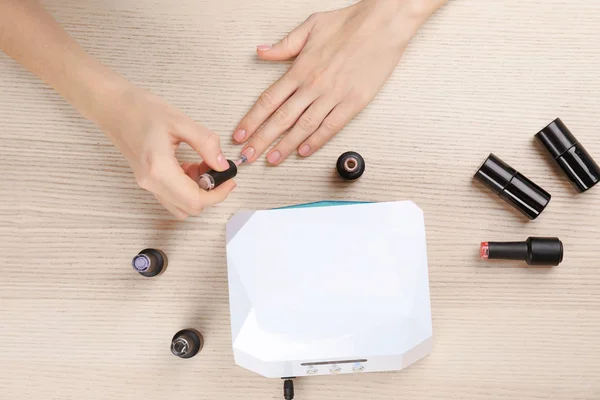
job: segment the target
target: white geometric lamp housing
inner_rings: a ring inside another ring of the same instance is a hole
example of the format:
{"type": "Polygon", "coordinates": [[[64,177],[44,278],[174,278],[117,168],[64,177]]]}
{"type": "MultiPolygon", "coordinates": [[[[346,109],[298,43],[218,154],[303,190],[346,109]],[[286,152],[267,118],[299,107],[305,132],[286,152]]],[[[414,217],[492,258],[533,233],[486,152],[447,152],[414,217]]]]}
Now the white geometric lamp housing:
{"type": "Polygon", "coordinates": [[[411,201],[351,204],[330,206],[312,204],[308,207],[242,212],[233,216],[227,226],[227,256],[233,352],[236,364],[267,377],[275,378],[330,374],[401,370],[429,354],[432,347],[432,327],[424,218],[421,209],[411,201]]]}

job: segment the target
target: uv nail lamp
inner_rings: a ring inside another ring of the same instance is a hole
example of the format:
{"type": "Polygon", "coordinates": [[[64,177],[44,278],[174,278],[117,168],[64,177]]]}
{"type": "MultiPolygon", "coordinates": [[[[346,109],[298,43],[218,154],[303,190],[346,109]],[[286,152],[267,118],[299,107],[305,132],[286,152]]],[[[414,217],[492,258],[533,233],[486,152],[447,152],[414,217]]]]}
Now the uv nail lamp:
{"type": "Polygon", "coordinates": [[[241,212],[233,216],[227,226],[227,256],[233,352],[236,364],[266,377],[275,378],[347,373],[401,370],[429,354],[432,347],[432,329],[424,221],[421,209],[411,201],[379,203],[318,203],[281,209],[241,212]]]}

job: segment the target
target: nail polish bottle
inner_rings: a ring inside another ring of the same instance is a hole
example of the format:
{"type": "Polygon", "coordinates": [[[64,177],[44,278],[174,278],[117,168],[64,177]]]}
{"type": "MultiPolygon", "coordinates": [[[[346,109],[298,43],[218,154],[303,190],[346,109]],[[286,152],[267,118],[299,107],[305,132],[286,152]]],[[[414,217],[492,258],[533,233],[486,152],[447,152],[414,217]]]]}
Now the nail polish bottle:
{"type": "Polygon", "coordinates": [[[531,266],[557,266],[563,261],[563,243],[557,238],[529,237],[525,242],[482,242],[480,246],[480,255],[482,259],[524,260],[531,266]]]}
{"type": "Polygon", "coordinates": [[[361,177],[365,170],[365,162],[363,157],[358,153],[353,151],[349,151],[340,155],[336,163],[336,169],[341,178],[347,181],[352,181],[357,179],[361,177]]]}
{"type": "Polygon", "coordinates": [[[534,136],[541,142],[568,177],[578,192],[585,192],[600,181],[600,168],[590,155],[561,120],[557,118],[534,136]]]}
{"type": "Polygon", "coordinates": [[[132,267],[141,275],[145,277],[154,277],[162,273],[166,269],[168,262],[166,254],[160,250],[149,248],[143,250],[132,259],[132,267]]]}
{"type": "Polygon", "coordinates": [[[204,341],[202,335],[196,329],[185,329],[176,333],[172,339],[171,346],[171,351],[173,355],[185,359],[194,357],[203,347],[204,341]]]}

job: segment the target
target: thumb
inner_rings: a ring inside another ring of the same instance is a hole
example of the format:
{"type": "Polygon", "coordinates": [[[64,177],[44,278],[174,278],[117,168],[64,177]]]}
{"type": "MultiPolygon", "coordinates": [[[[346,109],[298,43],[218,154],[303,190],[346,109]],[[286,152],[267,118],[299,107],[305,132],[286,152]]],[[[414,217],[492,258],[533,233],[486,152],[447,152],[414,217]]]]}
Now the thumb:
{"type": "Polygon", "coordinates": [[[182,127],[180,127],[179,132],[180,139],[188,144],[192,149],[196,151],[207,165],[214,170],[219,171],[223,171],[229,168],[229,163],[222,153],[219,136],[208,129],[194,122],[192,122],[182,127]]]}
{"type": "Polygon", "coordinates": [[[281,60],[286,60],[297,56],[302,50],[306,44],[311,31],[315,24],[316,17],[313,15],[282,39],[273,45],[261,45],[257,46],[257,53],[259,57],[263,59],[276,61],[281,60]]]}

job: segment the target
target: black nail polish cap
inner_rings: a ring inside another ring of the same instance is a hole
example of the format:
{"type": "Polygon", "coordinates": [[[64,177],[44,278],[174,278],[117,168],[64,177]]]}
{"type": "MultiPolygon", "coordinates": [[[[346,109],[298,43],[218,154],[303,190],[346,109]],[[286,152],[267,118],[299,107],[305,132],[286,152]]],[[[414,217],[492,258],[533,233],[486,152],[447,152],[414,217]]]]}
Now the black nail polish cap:
{"type": "Polygon", "coordinates": [[[576,189],[580,192],[586,191],[595,185],[600,181],[600,168],[598,165],[561,120],[557,118],[534,136],[542,143],[569,178],[576,189]]]}
{"type": "Polygon", "coordinates": [[[229,168],[224,171],[220,171],[210,170],[199,177],[198,183],[202,189],[207,190],[211,190],[219,186],[226,181],[232,179],[237,175],[238,169],[236,164],[232,160],[228,160],[229,168]]]}
{"type": "Polygon", "coordinates": [[[529,219],[533,220],[538,217],[548,204],[551,198],[550,194],[523,175],[491,153],[474,175],[475,179],[481,182],[499,196],[518,210],[529,219]]]}
{"type": "Polygon", "coordinates": [[[214,178],[215,183],[215,187],[217,187],[226,181],[233,178],[237,175],[238,169],[235,163],[231,160],[227,160],[230,167],[224,171],[215,171],[213,170],[208,173],[214,178]]]}

